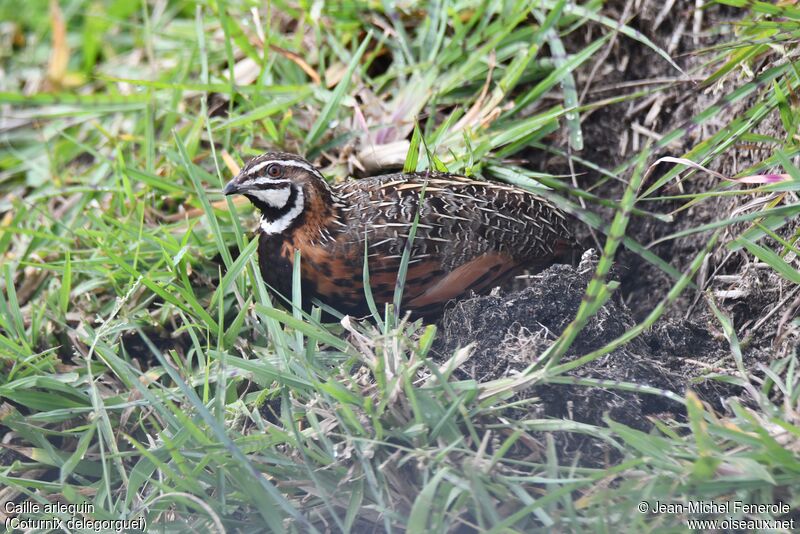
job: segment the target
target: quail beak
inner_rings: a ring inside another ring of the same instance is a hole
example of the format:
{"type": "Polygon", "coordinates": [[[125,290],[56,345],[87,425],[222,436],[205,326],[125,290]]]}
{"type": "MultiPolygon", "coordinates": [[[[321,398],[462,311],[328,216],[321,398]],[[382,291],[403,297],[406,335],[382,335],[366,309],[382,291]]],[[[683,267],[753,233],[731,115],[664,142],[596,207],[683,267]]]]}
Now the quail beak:
{"type": "Polygon", "coordinates": [[[246,189],[241,187],[234,179],[226,184],[223,190],[223,194],[227,196],[244,192],[246,189]]]}

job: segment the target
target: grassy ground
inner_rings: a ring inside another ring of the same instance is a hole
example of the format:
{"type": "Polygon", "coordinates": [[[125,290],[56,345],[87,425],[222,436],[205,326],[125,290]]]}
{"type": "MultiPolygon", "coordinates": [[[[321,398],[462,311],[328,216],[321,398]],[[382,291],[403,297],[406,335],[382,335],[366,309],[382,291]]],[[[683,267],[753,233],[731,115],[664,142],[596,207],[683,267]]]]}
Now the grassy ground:
{"type": "MultiPolygon", "coordinates": [[[[627,343],[652,327],[682,294],[706,287],[708,257],[729,251],[749,256],[786,285],[784,307],[770,307],[791,326],[797,285],[797,131],[796,8],[756,2],[683,72],[664,49],[593,1],[579,5],[562,2],[443,2],[394,11],[387,5],[224,1],[199,2],[66,0],[0,4],[0,477],[0,502],[91,504],[91,519],[144,518],[150,527],[228,531],[381,531],[682,530],[688,514],[637,512],[640,503],[698,501],[800,504],[800,372],[794,352],[776,350],[768,359],[751,364],[731,309],[700,293],[728,347],[731,371],[710,377],[740,388],[716,410],[691,392],[581,379],[578,385],[666,397],[686,406],[679,417],[654,418],[648,432],[606,418],[604,424],[527,416],[537,386],[575,387],[568,374],[627,343]],[[593,231],[602,251],[583,303],[565,330],[518,375],[479,383],[454,373],[455,366],[474,356],[466,348],[433,360],[436,326],[408,322],[389,308],[374,321],[325,325],[272,303],[257,273],[251,208],[222,197],[220,188],[247,158],[271,147],[301,153],[318,162],[333,181],[392,165],[446,169],[541,189],[593,231]],[[640,101],[674,86],[659,79],[616,96],[588,97],[577,82],[619,42],[635,43],[669,69],[673,78],[697,77],[696,93],[713,88],[714,103],[612,167],[572,157],[582,175],[560,176],[532,171],[519,159],[534,148],[572,155],[585,150],[582,120],[614,104],[640,101]],[[666,283],[648,290],[658,297],[640,322],[583,358],[563,360],[581,330],[618,287],[608,272],[623,247],[666,276],[666,283]],[[666,234],[662,241],[703,234],[703,245],[679,261],[660,257],[630,233],[631,220],[669,223],[676,212],[731,195],[750,209],[666,234]],[[771,156],[702,192],[666,189],[679,172],[694,174],[743,143],[767,145],[771,156]],[[555,435],[592,435],[611,452],[606,466],[590,466],[561,454],[555,435]],[[647,169],[664,153],[684,158],[659,175],[647,169]],[[769,114],[780,118],[781,135],[759,133],[758,125],[769,114]],[[686,153],[664,152],[675,139],[694,140],[686,153]],[[722,126],[697,137],[697,130],[715,120],[722,126]],[[663,214],[659,201],[677,208],[663,214]]],[[[784,512],[737,513],[713,517],[788,518],[784,512]]]]}

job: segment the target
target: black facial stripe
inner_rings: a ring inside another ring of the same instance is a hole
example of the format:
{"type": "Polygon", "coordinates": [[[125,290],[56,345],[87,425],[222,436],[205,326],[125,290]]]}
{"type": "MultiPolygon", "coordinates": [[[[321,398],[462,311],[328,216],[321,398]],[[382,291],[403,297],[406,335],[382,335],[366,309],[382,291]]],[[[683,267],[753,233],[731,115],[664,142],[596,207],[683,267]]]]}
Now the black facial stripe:
{"type": "MultiPolygon", "coordinates": [[[[290,187],[291,191],[287,201],[282,207],[276,208],[265,203],[253,196],[245,193],[245,195],[262,213],[265,219],[269,221],[274,221],[279,219],[293,208],[297,200],[299,187],[288,184],[273,184],[277,186],[290,187]]],[[[269,187],[267,188],[259,188],[262,189],[278,189],[281,187],[269,187]]]]}

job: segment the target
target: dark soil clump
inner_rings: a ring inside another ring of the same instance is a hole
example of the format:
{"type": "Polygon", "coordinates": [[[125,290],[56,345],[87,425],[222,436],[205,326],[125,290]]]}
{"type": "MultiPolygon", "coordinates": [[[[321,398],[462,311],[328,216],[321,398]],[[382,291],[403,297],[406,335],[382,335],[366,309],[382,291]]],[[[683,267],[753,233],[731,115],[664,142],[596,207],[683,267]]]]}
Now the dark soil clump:
{"type": "MultiPolygon", "coordinates": [[[[662,418],[684,419],[683,405],[662,395],[624,391],[614,386],[619,383],[633,384],[671,391],[682,397],[690,386],[703,400],[720,409],[720,399],[736,394],[740,388],[726,383],[703,377],[711,372],[720,372],[716,364],[730,352],[726,342],[711,335],[708,325],[667,320],[620,347],[574,370],[571,376],[604,381],[598,387],[563,384],[536,384],[531,390],[518,392],[520,398],[536,397],[539,401],[526,404],[526,418],[562,418],[605,427],[604,416],[631,427],[646,431],[652,426],[647,416],[656,415],[662,418]]],[[[532,278],[530,286],[518,292],[501,295],[499,291],[460,302],[446,311],[442,321],[443,332],[439,348],[442,354],[450,354],[457,348],[474,342],[473,355],[460,369],[464,377],[482,382],[517,375],[533,363],[575,317],[594,269],[592,265],[576,268],[566,265],[555,265],[532,278]]],[[[589,322],[561,361],[566,362],[601,348],[636,325],[626,304],[616,295],[611,297],[589,322]]],[[[568,459],[580,452],[584,464],[601,465],[608,461],[609,451],[605,443],[582,434],[559,435],[559,453],[568,459]]]]}

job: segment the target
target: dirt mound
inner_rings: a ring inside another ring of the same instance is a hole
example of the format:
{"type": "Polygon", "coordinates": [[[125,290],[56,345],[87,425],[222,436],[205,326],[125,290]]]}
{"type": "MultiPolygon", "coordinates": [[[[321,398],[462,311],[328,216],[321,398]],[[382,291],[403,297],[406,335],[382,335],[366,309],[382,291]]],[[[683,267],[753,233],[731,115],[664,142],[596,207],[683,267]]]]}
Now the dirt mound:
{"type": "MultiPolygon", "coordinates": [[[[536,360],[542,352],[567,326],[575,316],[593,272],[593,265],[576,268],[568,265],[555,265],[530,279],[530,286],[520,291],[503,294],[498,290],[487,296],[478,296],[458,303],[444,313],[438,352],[445,355],[469,343],[475,343],[474,354],[460,370],[463,378],[471,378],[483,382],[519,373],[536,360]]],[[[706,324],[689,321],[664,320],[656,324],[654,328],[611,352],[574,370],[570,376],[646,386],[671,391],[682,396],[690,386],[704,400],[718,407],[721,399],[738,393],[738,387],[705,376],[712,372],[726,374],[717,365],[730,351],[724,340],[715,338],[706,324]]],[[[538,402],[527,403],[526,408],[531,418],[554,417],[603,426],[603,415],[632,427],[645,430],[650,427],[649,415],[682,419],[684,412],[682,405],[661,395],[623,391],[617,388],[556,384],[540,384],[518,394],[520,398],[538,398],[538,402]]],[[[630,310],[616,294],[590,320],[562,360],[569,361],[601,348],[634,326],[630,310]]],[[[559,452],[570,458],[579,450],[587,464],[601,464],[607,460],[608,448],[595,439],[572,434],[559,437],[559,452]]]]}

